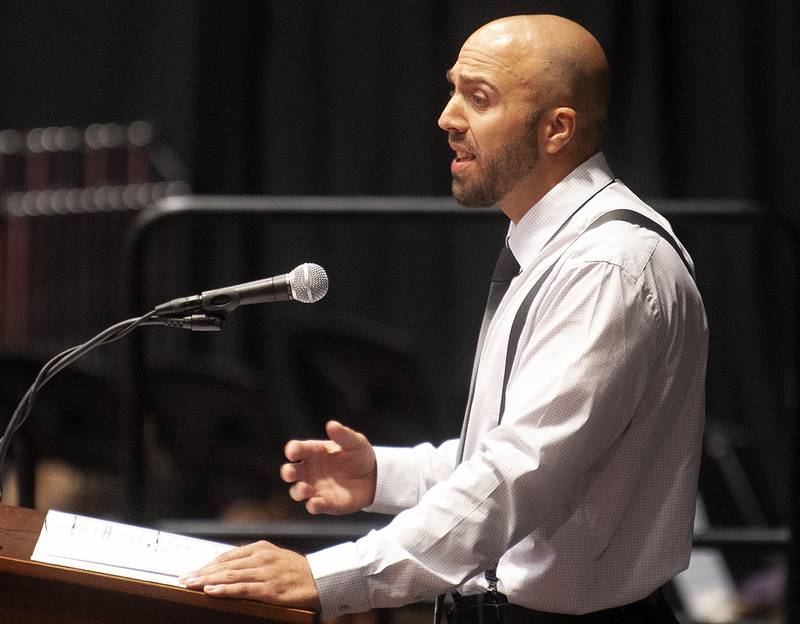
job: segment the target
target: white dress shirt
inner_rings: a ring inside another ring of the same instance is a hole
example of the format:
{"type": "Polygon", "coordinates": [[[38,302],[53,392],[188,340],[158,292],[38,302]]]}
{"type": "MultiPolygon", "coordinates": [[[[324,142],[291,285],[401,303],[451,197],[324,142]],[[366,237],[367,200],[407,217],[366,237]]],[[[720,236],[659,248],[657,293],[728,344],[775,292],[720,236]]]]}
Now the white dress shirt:
{"type": "Polygon", "coordinates": [[[479,364],[463,462],[455,467],[457,440],[408,448],[378,448],[378,483],[372,511],[398,514],[389,525],[362,538],[307,555],[319,591],[323,618],[426,600],[454,588],[467,595],[485,590],[484,571],[498,562],[499,589],[514,604],[543,611],[578,614],[627,604],[645,597],[685,567],[690,555],[693,517],[704,420],[704,383],[707,347],[707,322],[699,292],[675,250],[656,233],[626,222],[612,221],[583,232],[599,215],[621,207],[642,213],[672,232],[668,223],[617,180],[575,211],[614,177],[600,152],[570,173],[509,229],[508,244],[523,270],[512,282],[489,326],[479,364]],[[498,427],[498,414],[510,328],[519,305],[540,275],[557,260],[557,264],[532,303],[519,342],[507,388],[505,413],[498,427]]]}

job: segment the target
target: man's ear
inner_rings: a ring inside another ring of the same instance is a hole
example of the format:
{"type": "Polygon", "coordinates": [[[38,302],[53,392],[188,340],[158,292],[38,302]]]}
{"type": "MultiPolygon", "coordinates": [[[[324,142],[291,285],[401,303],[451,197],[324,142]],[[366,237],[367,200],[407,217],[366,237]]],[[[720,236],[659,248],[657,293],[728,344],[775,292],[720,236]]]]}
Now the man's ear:
{"type": "Polygon", "coordinates": [[[540,137],[543,143],[544,150],[549,154],[555,154],[559,152],[572,141],[575,135],[577,114],[574,109],[567,107],[559,107],[546,112],[540,126],[540,137]]]}

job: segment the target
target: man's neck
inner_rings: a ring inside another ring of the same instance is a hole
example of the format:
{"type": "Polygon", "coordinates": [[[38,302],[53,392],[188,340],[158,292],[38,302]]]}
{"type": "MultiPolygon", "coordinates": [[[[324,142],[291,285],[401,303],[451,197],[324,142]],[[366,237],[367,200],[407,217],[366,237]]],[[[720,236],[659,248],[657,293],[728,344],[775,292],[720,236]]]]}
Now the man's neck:
{"type": "Polygon", "coordinates": [[[518,223],[530,209],[544,197],[551,189],[595,153],[596,151],[586,157],[565,159],[562,161],[554,160],[547,162],[539,160],[530,173],[521,180],[498,204],[500,208],[513,223],[518,223]]]}

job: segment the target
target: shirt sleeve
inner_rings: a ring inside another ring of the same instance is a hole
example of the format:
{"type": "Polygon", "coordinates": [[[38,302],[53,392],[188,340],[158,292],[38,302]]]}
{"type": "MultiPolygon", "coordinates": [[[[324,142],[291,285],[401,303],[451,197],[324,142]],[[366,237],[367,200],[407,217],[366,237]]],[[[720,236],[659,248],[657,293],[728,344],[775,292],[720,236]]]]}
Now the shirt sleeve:
{"type": "Polygon", "coordinates": [[[390,514],[396,514],[417,504],[422,496],[435,484],[449,477],[455,467],[455,460],[458,440],[450,440],[437,447],[427,443],[410,448],[375,447],[377,463],[377,482],[374,503],[363,511],[390,514]]]}
{"type": "MultiPolygon", "coordinates": [[[[325,618],[381,607],[393,607],[433,597],[462,583],[495,564],[507,549],[539,527],[550,511],[569,497],[577,482],[625,429],[641,396],[655,356],[653,335],[658,326],[658,309],[640,281],[610,262],[568,262],[554,277],[524,329],[509,384],[503,422],[483,435],[479,448],[438,484],[424,489],[416,476],[417,504],[401,513],[386,527],[355,541],[308,555],[325,618]]],[[[385,497],[411,504],[413,495],[404,499],[395,492],[385,497]]],[[[387,477],[408,478],[413,472],[386,472],[387,477]]],[[[402,461],[415,462],[411,453],[402,461]]]]}

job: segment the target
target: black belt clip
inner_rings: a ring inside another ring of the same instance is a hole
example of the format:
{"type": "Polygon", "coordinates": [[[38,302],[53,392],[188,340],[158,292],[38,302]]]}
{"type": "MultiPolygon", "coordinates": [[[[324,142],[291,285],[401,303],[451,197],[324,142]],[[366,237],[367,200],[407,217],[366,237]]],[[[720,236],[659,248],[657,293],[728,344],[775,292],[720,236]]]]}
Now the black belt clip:
{"type": "Polygon", "coordinates": [[[507,610],[510,606],[506,596],[496,591],[489,591],[476,595],[462,596],[457,593],[453,594],[454,606],[446,613],[448,624],[502,624],[507,621],[507,610]]]}

